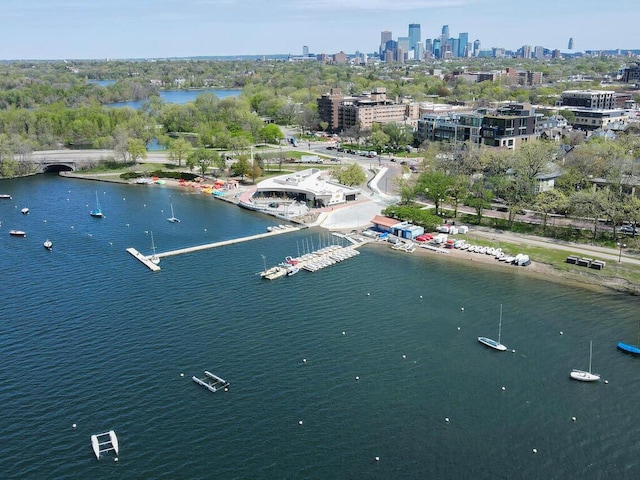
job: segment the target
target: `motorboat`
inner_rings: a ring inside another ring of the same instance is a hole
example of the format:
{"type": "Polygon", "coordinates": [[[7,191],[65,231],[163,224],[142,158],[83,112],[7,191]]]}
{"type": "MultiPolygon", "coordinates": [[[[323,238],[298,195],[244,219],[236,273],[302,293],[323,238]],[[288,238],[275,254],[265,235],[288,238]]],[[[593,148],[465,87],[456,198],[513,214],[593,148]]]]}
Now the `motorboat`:
{"type": "Polygon", "coordinates": [[[9,232],[10,236],[22,237],[26,237],[26,232],[25,232],[21,230],[10,230],[9,232]]]}
{"type": "Polygon", "coordinates": [[[43,244],[44,248],[47,250],[51,251],[53,246],[53,244],[48,238],[43,244]]]}
{"type": "Polygon", "coordinates": [[[21,209],[21,213],[24,215],[27,215],[29,212],[29,208],[25,207],[21,209]]]}
{"type": "Polygon", "coordinates": [[[0,194],[0,199],[12,199],[12,196],[8,194],[0,194]]]}

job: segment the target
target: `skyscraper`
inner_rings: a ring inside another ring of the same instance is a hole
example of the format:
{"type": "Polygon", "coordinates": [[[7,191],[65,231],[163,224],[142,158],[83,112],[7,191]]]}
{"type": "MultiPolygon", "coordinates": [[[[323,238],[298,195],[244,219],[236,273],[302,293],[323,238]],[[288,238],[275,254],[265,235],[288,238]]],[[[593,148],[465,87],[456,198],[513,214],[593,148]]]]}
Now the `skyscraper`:
{"type": "Polygon", "coordinates": [[[460,33],[459,35],[459,39],[457,56],[460,57],[464,57],[468,56],[468,43],[469,41],[468,37],[468,33],[460,33]]]}
{"type": "Polygon", "coordinates": [[[443,25],[441,33],[441,39],[443,44],[447,42],[449,38],[449,26],[447,25],[443,25]]]}
{"type": "Polygon", "coordinates": [[[309,47],[305,45],[304,47],[303,45],[303,56],[307,57],[309,54],[309,47]]]}
{"type": "Polygon", "coordinates": [[[381,34],[381,45],[385,45],[389,40],[392,40],[392,32],[390,31],[382,31],[381,34]]]}
{"type": "Polygon", "coordinates": [[[571,37],[568,42],[568,48],[569,50],[573,50],[574,48],[574,39],[571,37]]]}
{"type": "Polygon", "coordinates": [[[476,39],[473,43],[473,56],[475,57],[479,56],[481,45],[481,43],[479,39],[476,39]]]}
{"type": "Polygon", "coordinates": [[[409,45],[410,49],[415,49],[416,44],[421,44],[421,28],[420,24],[409,24],[408,30],[409,40],[409,45]]]}

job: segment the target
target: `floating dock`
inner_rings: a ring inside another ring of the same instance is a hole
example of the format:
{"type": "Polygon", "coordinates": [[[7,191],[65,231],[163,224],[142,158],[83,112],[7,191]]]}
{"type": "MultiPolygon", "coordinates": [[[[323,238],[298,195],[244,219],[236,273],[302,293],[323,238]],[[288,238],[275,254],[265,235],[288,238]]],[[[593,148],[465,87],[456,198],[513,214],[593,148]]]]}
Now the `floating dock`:
{"type": "Polygon", "coordinates": [[[223,379],[207,371],[204,371],[205,377],[201,378],[195,376],[191,377],[194,382],[206,388],[212,392],[216,392],[221,389],[228,391],[229,383],[223,379]]]}
{"type": "Polygon", "coordinates": [[[93,450],[95,455],[99,461],[101,454],[112,451],[114,451],[117,457],[119,450],[119,446],[117,437],[114,431],[110,429],[110,431],[99,434],[91,435],[91,441],[93,450]]]}
{"type": "Polygon", "coordinates": [[[151,270],[154,271],[158,271],[162,269],[150,260],[150,258],[142,254],[134,248],[130,247],[125,250],[137,259],[151,270]]]}
{"type": "MultiPolygon", "coordinates": [[[[160,253],[156,253],[158,258],[162,258],[200,251],[249,241],[301,230],[301,227],[291,226],[287,228],[274,230],[269,232],[228,240],[190,247],[160,253]]],[[[146,266],[153,271],[159,271],[160,267],[149,260],[152,257],[143,255],[134,248],[130,247],[125,250],[131,254],[146,266]]]]}

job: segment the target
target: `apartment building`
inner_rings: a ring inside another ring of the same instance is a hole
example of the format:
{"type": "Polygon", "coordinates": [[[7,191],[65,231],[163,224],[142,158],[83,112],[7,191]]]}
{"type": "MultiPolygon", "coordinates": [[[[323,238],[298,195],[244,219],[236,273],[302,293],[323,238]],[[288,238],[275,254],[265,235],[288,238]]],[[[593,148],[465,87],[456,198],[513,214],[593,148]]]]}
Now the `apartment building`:
{"type": "Polygon", "coordinates": [[[596,109],[614,109],[616,106],[615,91],[593,90],[567,90],[562,93],[561,98],[561,106],[596,109]]]}
{"type": "Polygon", "coordinates": [[[522,104],[512,104],[498,108],[496,114],[490,114],[483,117],[480,133],[482,144],[495,147],[505,147],[510,149],[514,149],[521,144],[530,140],[538,138],[538,134],[536,131],[536,120],[535,111],[530,105],[522,104]]]}

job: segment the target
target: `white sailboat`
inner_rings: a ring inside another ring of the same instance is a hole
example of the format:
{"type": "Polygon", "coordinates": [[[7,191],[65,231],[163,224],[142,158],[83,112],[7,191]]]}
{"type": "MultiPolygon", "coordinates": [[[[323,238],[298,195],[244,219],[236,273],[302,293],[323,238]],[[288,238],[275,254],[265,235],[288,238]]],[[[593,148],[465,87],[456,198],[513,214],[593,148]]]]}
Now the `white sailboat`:
{"type": "Polygon", "coordinates": [[[95,209],[90,211],[90,215],[93,217],[98,218],[103,218],[104,216],[101,209],[98,197],[98,194],[96,190],[96,207],[95,209]]]}
{"type": "Polygon", "coordinates": [[[152,252],[152,257],[151,255],[150,260],[153,264],[158,265],[160,262],[160,258],[157,254],[152,231],[150,232],[151,236],[152,252]]]}
{"type": "Polygon", "coordinates": [[[570,377],[575,380],[587,382],[591,382],[600,380],[600,374],[595,374],[591,372],[592,366],[592,340],[590,343],[590,349],[589,370],[587,371],[573,369],[570,374],[570,377]]]}
{"type": "Polygon", "coordinates": [[[478,341],[483,344],[499,351],[506,351],[507,347],[501,343],[501,334],[502,312],[502,303],[500,306],[500,313],[498,337],[497,341],[487,337],[478,337],[478,341]]]}
{"type": "Polygon", "coordinates": [[[179,223],[180,221],[176,216],[175,218],[173,206],[172,204],[171,197],[170,195],[169,200],[170,198],[170,203],[171,217],[167,218],[168,221],[174,223],[179,223]]]}

